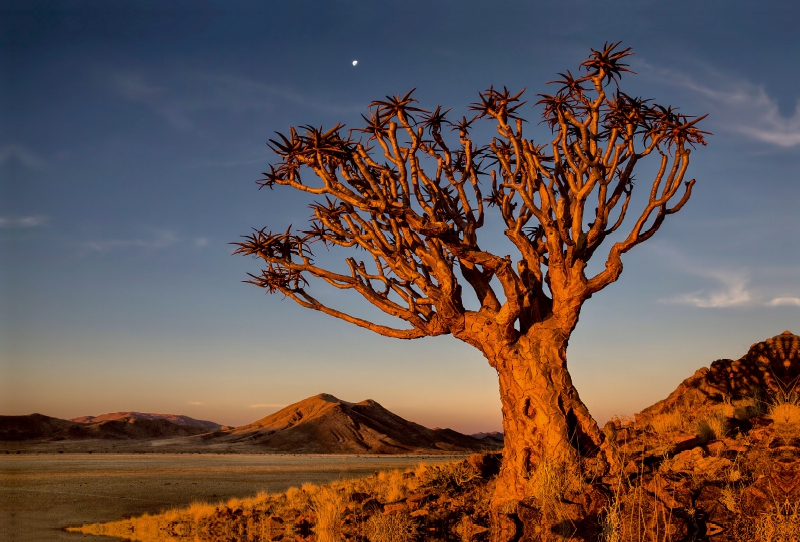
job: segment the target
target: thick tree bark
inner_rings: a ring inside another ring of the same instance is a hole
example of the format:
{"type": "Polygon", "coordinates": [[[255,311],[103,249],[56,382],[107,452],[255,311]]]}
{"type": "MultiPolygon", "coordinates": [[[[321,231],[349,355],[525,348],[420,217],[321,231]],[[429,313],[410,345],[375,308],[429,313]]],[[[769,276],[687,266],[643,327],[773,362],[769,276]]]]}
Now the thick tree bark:
{"type": "Polygon", "coordinates": [[[552,497],[566,497],[563,493],[578,490],[569,483],[581,475],[580,458],[596,457],[602,444],[601,434],[595,421],[580,398],[567,369],[566,352],[570,329],[541,326],[536,327],[519,339],[513,348],[501,351],[492,362],[498,372],[505,436],[502,468],[497,481],[493,505],[498,508],[537,498],[548,498],[547,491],[562,492],[552,497]]]}

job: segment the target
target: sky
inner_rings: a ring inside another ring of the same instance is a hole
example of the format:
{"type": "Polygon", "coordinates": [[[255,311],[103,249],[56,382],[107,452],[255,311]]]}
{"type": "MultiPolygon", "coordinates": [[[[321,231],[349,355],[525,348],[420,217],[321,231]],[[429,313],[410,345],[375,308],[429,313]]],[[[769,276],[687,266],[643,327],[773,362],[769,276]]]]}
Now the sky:
{"type": "MultiPolygon", "coordinates": [[[[788,1],[501,1],[363,1],[243,2],[195,0],[157,1],[0,1],[0,415],[38,413],[64,418],[120,411],[175,413],[238,426],[322,391],[351,402],[371,398],[411,421],[470,433],[501,429],[497,375],[478,351],[449,336],[405,341],[380,337],[241,282],[260,269],[257,261],[232,255],[232,243],[255,227],[279,230],[305,224],[310,200],[287,189],[259,190],[255,182],[276,158],[265,142],[294,125],[358,125],[370,102],[413,89],[423,108],[446,107],[458,118],[489,85],[526,90],[530,104],[560,72],[576,72],[581,61],[607,41],[621,41],[636,53],[620,88],[692,115],[709,114],[701,126],[714,134],[692,154],[688,176],[698,181],[688,206],[668,219],[654,238],[626,254],[621,279],[587,301],[568,348],[569,367],[581,396],[599,421],[630,415],[665,397],[684,379],[716,359],[742,357],[751,344],[788,330],[800,334],[800,82],[798,72],[800,4],[788,1]]],[[[356,313],[365,310],[353,293],[319,293],[356,313]]],[[[525,105],[534,140],[546,141],[549,134],[537,121],[540,111],[525,105]]],[[[649,165],[636,176],[645,184],[649,165]]],[[[474,137],[491,138],[489,127],[474,137]]]]}

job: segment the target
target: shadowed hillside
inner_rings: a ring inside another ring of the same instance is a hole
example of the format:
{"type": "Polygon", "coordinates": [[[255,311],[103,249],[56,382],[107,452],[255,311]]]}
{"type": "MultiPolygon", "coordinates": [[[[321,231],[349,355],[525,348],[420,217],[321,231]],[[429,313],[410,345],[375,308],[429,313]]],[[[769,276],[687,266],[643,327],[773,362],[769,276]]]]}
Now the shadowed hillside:
{"type": "Polygon", "coordinates": [[[163,419],[149,419],[127,418],[81,423],[54,418],[38,414],[23,416],[0,416],[0,441],[50,441],[57,442],[77,440],[140,440],[179,437],[201,434],[207,432],[208,428],[189,425],[179,425],[163,419]]]}
{"type": "Polygon", "coordinates": [[[164,414],[132,412],[117,412],[104,414],[97,416],[86,416],[70,419],[69,421],[87,424],[109,421],[148,420],[164,420],[179,426],[189,426],[203,428],[212,431],[230,428],[211,421],[199,420],[184,415],[164,414]]]}
{"type": "Polygon", "coordinates": [[[482,449],[487,447],[481,440],[447,429],[430,429],[404,419],[386,409],[373,400],[351,403],[323,393],[296,403],[251,424],[239,427],[229,432],[204,435],[202,439],[230,443],[244,443],[258,446],[274,451],[301,453],[406,453],[421,450],[463,451],[482,449]]]}

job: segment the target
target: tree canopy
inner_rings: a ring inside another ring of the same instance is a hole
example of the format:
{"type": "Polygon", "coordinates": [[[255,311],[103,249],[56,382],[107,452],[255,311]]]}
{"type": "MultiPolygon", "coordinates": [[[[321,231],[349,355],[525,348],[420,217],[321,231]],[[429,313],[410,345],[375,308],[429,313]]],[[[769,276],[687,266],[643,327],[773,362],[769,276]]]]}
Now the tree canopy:
{"type": "Polygon", "coordinates": [[[542,143],[524,137],[523,93],[490,87],[469,107],[475,116],[451,119],[441,105],[430,111],[419,107],[412,91],[371,103],[362,127],[347,129],[341,123],[329,129],[303,126],[269,142],[279,159],[259,182],[262,187],[286,186],[318,196],[308,229],[274,232],[259,228],[236,244],[236,254],[257,256],[267,264],[259,275],[251,275],[249,282],[289,297],[298,303],[387,336],[406,339],[460,332],[472,311],[465,309],[462,278],[481,302],[479,312],[497,323],[506,341],[512,342],[565,307],[577,305],[618,278],[622,270],[621,255],[653,236],[667,216],[680,210],[691,196],[694,180],[684,180],[691,150],[698,144],[705,145],[704,132],[695,126],[703,117],[686,116],[673,108],[624,94],[618,87],[622,74],[631,71],[623,60],[634,53],[609,42],[580,64],[579,75],[560,73],[553,94],[538,94],[536,104],[553,136],[542,143]],[[308,280],[314,276],[339,289],[355,290],[375,307],[408,323],[394,328],[372,322],[323,304],[311,291],[308,280]],[[504,234],[517,250],[513,258],[479,245],[479,234],[488,212],[498,212],[505,226],[504,234]],[[633,211],[634,167],[649,154],[661,162],[652,180],[644,207],[633,211]],[[345,260],[350,271],[336,272],[316,265],[313,253],[315,245],[361,248],[345,260]],[[609,246],[602,271],[587,277],[586,266],[607,238],[625,225],[619,240],[609,246]],[[474,142],[471,135],[477,122],[494,122],[497,134],[486,145],[474,142]]]}

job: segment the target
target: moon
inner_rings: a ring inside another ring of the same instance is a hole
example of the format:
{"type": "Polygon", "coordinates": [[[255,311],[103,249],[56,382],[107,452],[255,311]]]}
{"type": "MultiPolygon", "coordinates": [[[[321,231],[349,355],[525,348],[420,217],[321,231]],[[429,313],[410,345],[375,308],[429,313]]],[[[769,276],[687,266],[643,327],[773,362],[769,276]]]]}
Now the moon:
{"type": "Polygon", "coordinates": [[[357,62],[359,61],[355,60],[353,62],[352,60],[352,65],[355,66],[359,63],[357,62]]]}

